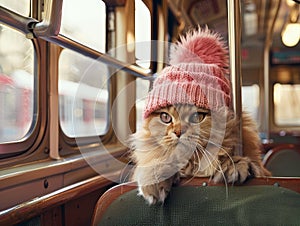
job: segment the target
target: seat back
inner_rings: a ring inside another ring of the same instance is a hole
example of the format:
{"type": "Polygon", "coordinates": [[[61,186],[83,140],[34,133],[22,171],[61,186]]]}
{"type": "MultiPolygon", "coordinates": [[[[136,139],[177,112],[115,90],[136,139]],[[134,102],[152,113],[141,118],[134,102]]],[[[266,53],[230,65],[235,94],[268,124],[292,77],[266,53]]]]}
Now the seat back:
{"type": "Polygon", "coordinates": [[[265,167],[271,172],[273,176],[280,177],[300,177],[300,147],[293,144],[283,144],[285,145],[280,145],[268,151],[264,158],[263,162],[265,167]]]}
{"type": "MultiPolygon", "coordinates": [[[[182,184],[172,189],[165,203],[149,206],[142,197],[137,196],[137,190],[134,184],[125,184],[119,185],[106,192],[98,201],[95,210],[93,220],[93,225],[180,225],[285,225],[288,223],[300,223],[300,218],[299,212],[300,206],[300,194],[294,191],[278,186],[269,185],[270,183],[278,185],[282,182],[275,183],[273,179],[268,180],[262,179],[255,180],[252,186],[248,182],[248,186],[210,186],[210,183],[197,179],[190,183],[182,184]]],[[[295,184],[298,192],[300,192],[300,180],[297,180],[295,184]]]]}

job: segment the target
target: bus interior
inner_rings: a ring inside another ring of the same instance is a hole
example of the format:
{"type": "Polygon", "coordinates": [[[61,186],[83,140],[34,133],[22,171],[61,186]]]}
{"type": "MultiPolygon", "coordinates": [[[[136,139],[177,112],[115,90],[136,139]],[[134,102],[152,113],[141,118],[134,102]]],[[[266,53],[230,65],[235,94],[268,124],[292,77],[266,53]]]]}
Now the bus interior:
{"type": "MultiPolygon", "coordinates": [[[[261,156],[264,166],[273,173],[269,179],[254,178],[252,184],[275,185],[285,187],[300,193],[300,18],[299,0],[107,0],[0,0],[0,225],[96,225],[95,207],[106,198],[100,197],[112,187],[120,184],[124,192],[129,189],[121,184],[130,182],[133,166],[128,157],[127,139],[141,124],[145,98],[159,72],[167,65],[170,45],[191,29],[206,26],[222,35],[227,44],[231,60],[230,70],[235,71],[231,81],[234,88],[235,112],[248,111],[256,122],[261,140],[261,156]]],[[[206,177],[189,183],[215,186],[206,177]]]]}

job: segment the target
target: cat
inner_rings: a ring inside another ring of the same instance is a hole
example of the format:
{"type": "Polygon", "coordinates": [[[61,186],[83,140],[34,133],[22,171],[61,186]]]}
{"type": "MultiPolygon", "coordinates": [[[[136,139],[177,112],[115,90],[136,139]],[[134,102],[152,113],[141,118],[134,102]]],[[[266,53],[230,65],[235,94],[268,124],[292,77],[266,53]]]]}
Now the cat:
{"type": "Polygon", "coordinates": [[[260,154],[260,140],[257,132],[255,123],[247,113],[242,112],[242,144],[243,156],[238,156],[234,154],[236,148],[239,143],[238,138],[238,133],[239,123],[232,109],[226,106],[216,110],[209,110],[189,104],[175,104],[164,107],[153,112],[143,121],[143,126],[134,134],[130,136],[131,154],[131,158],[136,165],[133,175],[133,180],[137,181],[139,193],[150,204],[163,203],[171,189],[173,185],[179,181],[181,177],[210,177],[214,182],[237,183],[243,183],[250,177],[262,177],[272,175],[262,165],[260,154]]]}
{"type": "Polygon", "coordinates": [[[172,185],[179,181],[181,177],[196,177],[203,176],[210,177],[215,182],[236,183],[242,183],[248,178],[254,176],[270,176],[269,172],[264,168],[260,159],[260,142],[255,124],[246,113],[242,114],[241,119],[237,118],[232,108],[231,84],[229,78],[229,55],[227,46],[220,34],[206,28],[198,27],[180,38],[178,42],[170,48],[170,64],[162,70],[154,81],[152,89],[148,94],[143,114],[144,119],[142,128],[137,131],[130,139],[132,153],[131,157],[136,166],[132,178],[137,181],[139,193],[151,204],[164,201],[170,191],[172,185]],[[238,140],[239,120],[242,124],[242,141],[238,140]],[[234,154],[239,145],[243,146],[243,156],[234,154]]]}

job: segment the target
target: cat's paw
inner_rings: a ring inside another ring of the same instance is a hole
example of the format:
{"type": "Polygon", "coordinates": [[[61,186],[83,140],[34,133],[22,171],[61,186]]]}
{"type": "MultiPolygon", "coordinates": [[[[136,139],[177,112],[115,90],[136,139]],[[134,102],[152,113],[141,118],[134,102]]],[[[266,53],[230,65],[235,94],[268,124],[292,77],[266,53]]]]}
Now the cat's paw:
{"type": "Polygon", "coordinates": [[[228,159],[222,163],[221,164],[221,169],[218,169],[213,178],[214,182],[218,182],[235,183],[241,184],[241,183],[245,182],[246,179],[254,176],[258,176],[260,171],[259,167],[254,163],[247,157],[238,156],[234,156],[230,159],[228,159]]]}
{"type": "Polygon", "coordinates": [[[147,203],[151,205],[158,203],[163,203],[168,195],[174,182],[178,179],[177,177],[173,177],[171,178],[166,180],[155,184],[143,186],[139,186],[138,188],[139,192],[139,195],[143,196],[147,203]]]}

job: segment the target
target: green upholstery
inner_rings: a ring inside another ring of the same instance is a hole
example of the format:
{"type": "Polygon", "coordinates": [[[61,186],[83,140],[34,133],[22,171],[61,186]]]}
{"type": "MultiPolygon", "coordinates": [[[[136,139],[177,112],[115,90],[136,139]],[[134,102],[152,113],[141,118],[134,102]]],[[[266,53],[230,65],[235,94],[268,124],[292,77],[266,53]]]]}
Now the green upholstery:
{"type": "Polygon", "coordinates": [[[272,186],[228,186],[228,192],[224,186],[210,186],[206,187],[188,186],[181,186],[179,187],[174,187],[164,204],[160,204],[152,206],[147,205],[142,197],[137,197],[137,190],[135,189],[124,194],[117,198],[107,209],[98,225],[115,226],[135,226],[142,226],[146,225],[153,226],[160,225],[169,226],[204,225],[273,225],[300,225],[300,194],[284,188],[272,186]]]}

